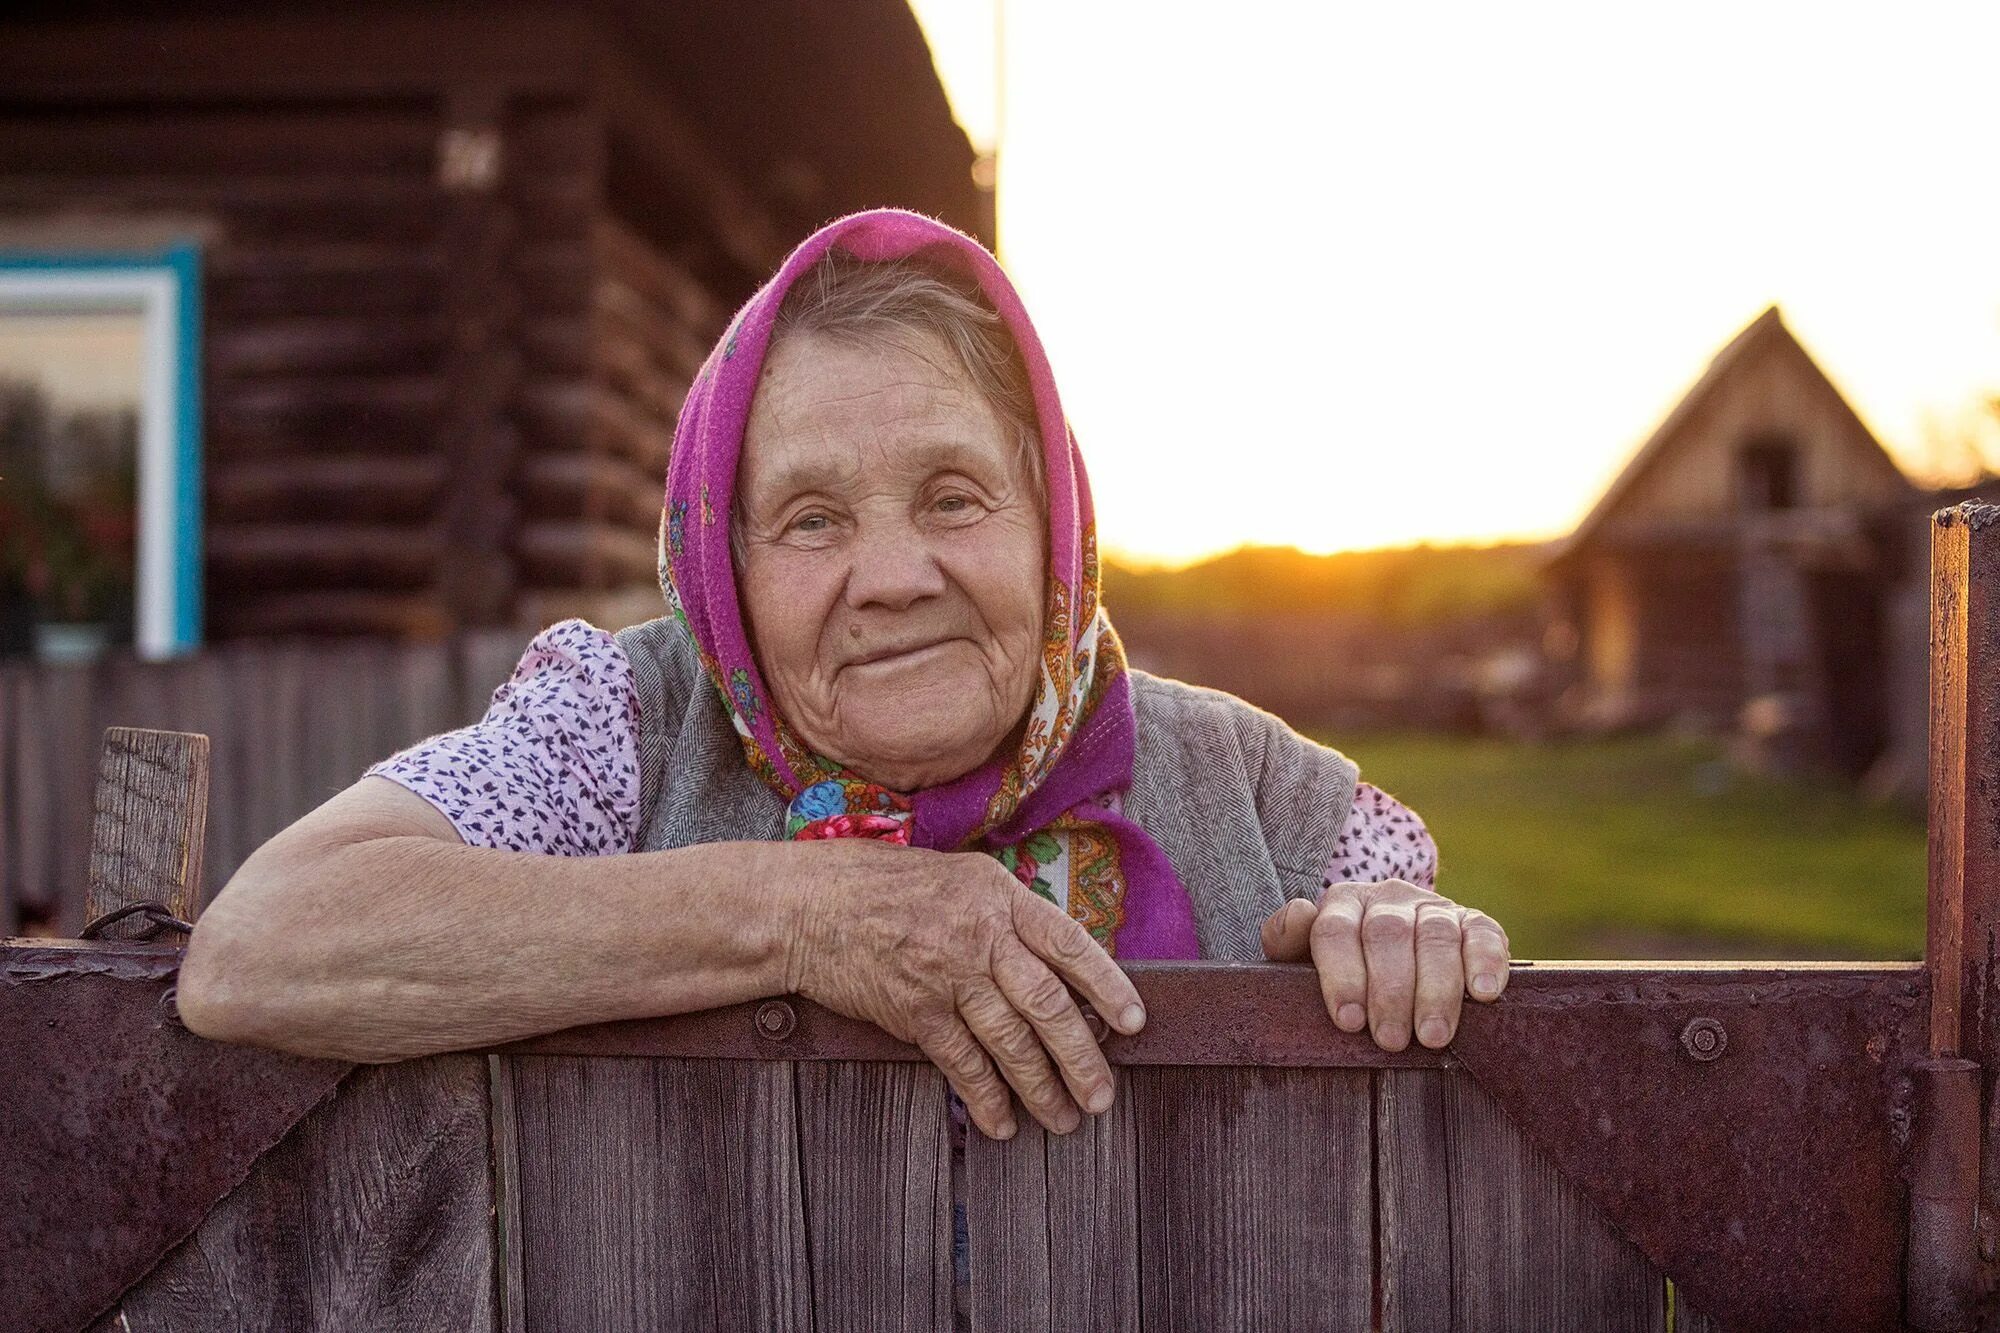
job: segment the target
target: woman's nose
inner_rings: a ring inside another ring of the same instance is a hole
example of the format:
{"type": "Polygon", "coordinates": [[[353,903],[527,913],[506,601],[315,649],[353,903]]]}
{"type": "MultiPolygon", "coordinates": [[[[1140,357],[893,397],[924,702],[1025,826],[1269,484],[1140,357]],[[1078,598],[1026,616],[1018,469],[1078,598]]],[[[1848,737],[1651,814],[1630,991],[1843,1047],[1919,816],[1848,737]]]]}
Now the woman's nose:
{"type": "Polygon", "coordinates": [[[941,594],[946,589],[946,577],[921,534],[909,525],[864,525],[850,546],[851,560],[845,598],[851,607],[879,606],[897,611],[925,598],[941,594]]]}

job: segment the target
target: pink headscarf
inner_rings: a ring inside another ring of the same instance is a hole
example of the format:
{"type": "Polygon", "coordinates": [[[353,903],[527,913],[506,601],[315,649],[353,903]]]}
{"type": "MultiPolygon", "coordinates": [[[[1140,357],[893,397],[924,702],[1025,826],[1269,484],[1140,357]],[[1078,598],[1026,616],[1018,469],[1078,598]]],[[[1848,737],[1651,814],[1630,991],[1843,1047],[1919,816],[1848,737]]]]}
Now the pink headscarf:
{"type": "Polygon", "coordinates": [[[1195,958],[1198,951],[1189,896],[1157,843],[1111,806],[1132,780],[1137,725],[1122,648],[1099,604],[1099,570],[1089,486],[1043,348],[1012,285],[992,255],[976,241],[935,220],[900,210],[877,210],[842,218],[808,237],[738,313],[689,389],[675,434],[661,533],[661,582],[731,716],[752,769],[788,802],[789,837],[865,836],[940,850],[983,850],[997,857],[1028,886],[1063,906],[1107,947],[1126,958],[1195,958]],[[893,793],[807,750],[774,709],[746,635],[729,535],[739,461],[753,397],[779,308],[792,284],[834,246],[863,261],[882,262],[922,254],[974,278],[1018,345],[1032,383],[1046,477],[1049,574],[1041,671],[1022,741],[1016,752],[941,786],[910,793],[893,793]]]}

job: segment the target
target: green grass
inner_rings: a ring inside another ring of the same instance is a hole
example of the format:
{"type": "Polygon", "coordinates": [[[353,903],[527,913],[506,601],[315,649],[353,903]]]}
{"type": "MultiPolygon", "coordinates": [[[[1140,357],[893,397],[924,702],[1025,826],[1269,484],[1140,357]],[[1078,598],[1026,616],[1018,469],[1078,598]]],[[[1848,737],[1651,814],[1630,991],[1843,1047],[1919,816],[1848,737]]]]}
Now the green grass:
{"type": "Polygon", "coordinates": [[[1353,738],[1341,745],[1369,779],[1414,808],[1428,823],[1440,847],[1440,891],[1501,920],[1517,958],[1803,958],[1865,960],[1917,959],[1924,945],[1926,852],[1922,815],[1876,807],[1838,786],[1758,780],[1732,771],[1714,745],[1651,738],[1532,745],[1423,736],[1353,738]]]}

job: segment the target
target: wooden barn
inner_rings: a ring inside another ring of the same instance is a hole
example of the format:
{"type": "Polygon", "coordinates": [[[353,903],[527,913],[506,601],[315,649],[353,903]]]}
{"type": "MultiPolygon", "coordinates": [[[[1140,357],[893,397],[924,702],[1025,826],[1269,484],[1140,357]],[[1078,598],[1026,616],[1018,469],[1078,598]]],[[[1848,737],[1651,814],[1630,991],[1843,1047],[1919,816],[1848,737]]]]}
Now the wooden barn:
{"type": "Polygon", "coordinates": [[[1916,756],[1914,775],[1922,772],[1924,518],[1930,508],[1772,307],[1729,342],[1554,556],[1548,568],[1553,616],[1547,642],[1570,680],[1564,706],[1572,719],[1594,727],[1680,723],[1739,735],[1750,758],[1771,769],[1830,771],[1852,777],[1916,756]]]}
{"type": "Polygon", "coordinates": [[[300,633],[435,638],[466,627],[537,624],[572,613],[621,623],[656,612],[653,544],[669,435],[684,385],[736,304],[811,227],[841,212],[887,203],[920,209],[991,240],[992,196],[973,182],[974,152],[951,116],[921,31],[903,0],[702,0],[500,4],[73,0],[12,6],[0,26],[0,544],[0,650],[57,657],[127,644],[158,658],[219,641],[300,633]]]}

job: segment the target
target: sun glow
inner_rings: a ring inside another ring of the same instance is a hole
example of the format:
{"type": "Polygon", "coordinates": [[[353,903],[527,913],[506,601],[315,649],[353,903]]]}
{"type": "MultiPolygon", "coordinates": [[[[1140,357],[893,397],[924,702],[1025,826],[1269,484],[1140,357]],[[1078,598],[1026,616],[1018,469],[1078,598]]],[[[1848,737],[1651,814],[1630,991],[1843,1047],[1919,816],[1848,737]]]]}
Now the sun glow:
{"type": "MultiPolygon", "coordinates": [[[[1230,6],[1007,0],[999,188],[1002,252],[1050,349],[1094,479],[1108,548],[1147,560],[1184,561],[1253,541],[1326,551],[1412,542],[1545,537],[1567,530],[1726,340],[1772,303],[1906,468],[1935,473],[1946,444],[1980,432],[2000,464],[1986,399],[2000,391],[2000,176],[1990,90],[2000,6],[1965,4],[1854,11],[1792,3],[1689,4],[1659,11],[1597,6],[1323,6],[1256,0],[1230,6]]],[[[982,147],[997,133],[991,4],[915,0],[961,120],[982,147]]]]}

